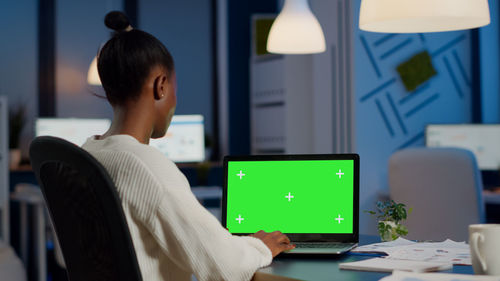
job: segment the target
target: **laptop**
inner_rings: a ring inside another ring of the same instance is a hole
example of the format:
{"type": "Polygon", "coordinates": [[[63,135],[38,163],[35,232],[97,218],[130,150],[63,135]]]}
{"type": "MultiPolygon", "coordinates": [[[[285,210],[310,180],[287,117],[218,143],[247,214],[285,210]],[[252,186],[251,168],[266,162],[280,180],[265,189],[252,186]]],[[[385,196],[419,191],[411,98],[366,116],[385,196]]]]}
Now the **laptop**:
{"type": "Polygon", "coordinates": [[[326,154],[324,155],[275,155],[229,156],[224,157],[224,182],[222,204],[222,223],[233,235],[248,235],[262,230],[269,232],[278,230],[286,234],[297,247],[285,254],[342,254],[357,246],[359,236],[359,154],[326,154]]]}

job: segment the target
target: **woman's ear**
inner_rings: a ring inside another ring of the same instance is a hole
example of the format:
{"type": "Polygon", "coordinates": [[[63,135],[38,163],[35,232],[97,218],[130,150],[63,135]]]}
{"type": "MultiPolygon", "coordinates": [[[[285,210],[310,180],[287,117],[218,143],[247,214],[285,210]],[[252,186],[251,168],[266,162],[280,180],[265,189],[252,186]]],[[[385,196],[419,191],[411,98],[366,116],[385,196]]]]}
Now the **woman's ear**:
{"type": "Polygon", "coordinates": [[[161,75],[157,77],[156,78],[154,82],[154,96],[155,100],[159,100],[163,98],[167,92],[167,86],[168,80],[166,76],[165,75],[161,75]]]}

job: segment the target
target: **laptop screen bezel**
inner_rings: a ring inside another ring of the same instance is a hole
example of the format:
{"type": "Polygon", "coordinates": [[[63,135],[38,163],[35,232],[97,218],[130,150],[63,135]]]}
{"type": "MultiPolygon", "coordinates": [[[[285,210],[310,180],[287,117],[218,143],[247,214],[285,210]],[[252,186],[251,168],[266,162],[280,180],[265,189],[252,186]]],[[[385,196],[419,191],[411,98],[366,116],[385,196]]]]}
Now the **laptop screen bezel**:
{"type": "MultiPolygon", "coordinates": [[[[223,182],[222,211],[222,225],[227,228],[227,219],[228,167],[228,162],[247,161],[288,161],[321,160],[353,160],[354,167],[353,190],[353,233],[346,234],[336,233],[284,233],[294,242],[327,242],[331,241],[340,242],[350,242],[357,243],[359,240],[359,154],[297,154],[295,155],[259,155],[237,156],[225,156],[223,162],[224,175],[223,182]]],[[[231,233],[234,235],[249,235],[253,233],[231,233]]]]}

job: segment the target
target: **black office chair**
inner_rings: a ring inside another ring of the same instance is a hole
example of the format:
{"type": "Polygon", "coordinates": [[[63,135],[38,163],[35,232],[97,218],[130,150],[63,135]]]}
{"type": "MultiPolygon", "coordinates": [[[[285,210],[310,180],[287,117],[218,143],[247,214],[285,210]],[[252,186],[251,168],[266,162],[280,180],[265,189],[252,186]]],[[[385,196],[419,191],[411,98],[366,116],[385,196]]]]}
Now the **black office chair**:
{"type": "Polygon", "coordinates": [[[45,136],[36,138],[30,145],[30,157],[32,166],[43,193],[61,247],[70,281],[113,281],[141,281],[142,277],[124,213],[113,182],[102,165],[87,152],[75,145],[59,138],[45,136]]]}

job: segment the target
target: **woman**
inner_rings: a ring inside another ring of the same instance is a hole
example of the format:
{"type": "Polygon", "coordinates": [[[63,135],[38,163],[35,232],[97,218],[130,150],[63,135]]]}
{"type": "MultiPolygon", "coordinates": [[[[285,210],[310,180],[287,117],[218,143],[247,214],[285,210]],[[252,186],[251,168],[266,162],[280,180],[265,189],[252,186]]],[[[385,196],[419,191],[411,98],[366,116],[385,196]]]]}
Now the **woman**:
{"type": "Polygon", "coordinates": [[[105,19],[105,24],[116,32],[102,48],[98,57],[98,72],[108,100],[113,107],[114,117],[110,128],[104,135],[91,137],[82,147],[88,151],[107,169],[117,188],[127,220],[142,274],[144,280],[189,280],[192,273],[200,280],[249,280],[258,268],[268,265],[274,256],[294,247],[286,236],[279,232],[267,233],[260,231],[252,236],[242,237],[233,236],[205,209],[198,202],[192,193],[185,177],[172,162],[157,150],[148,145],[150,138],[163,137],[174,114],[176,103],[176,77],[173,59],[163,44],[150,34],[130,27],[127,19],[121,12],[110,12],[105,19]]]}

